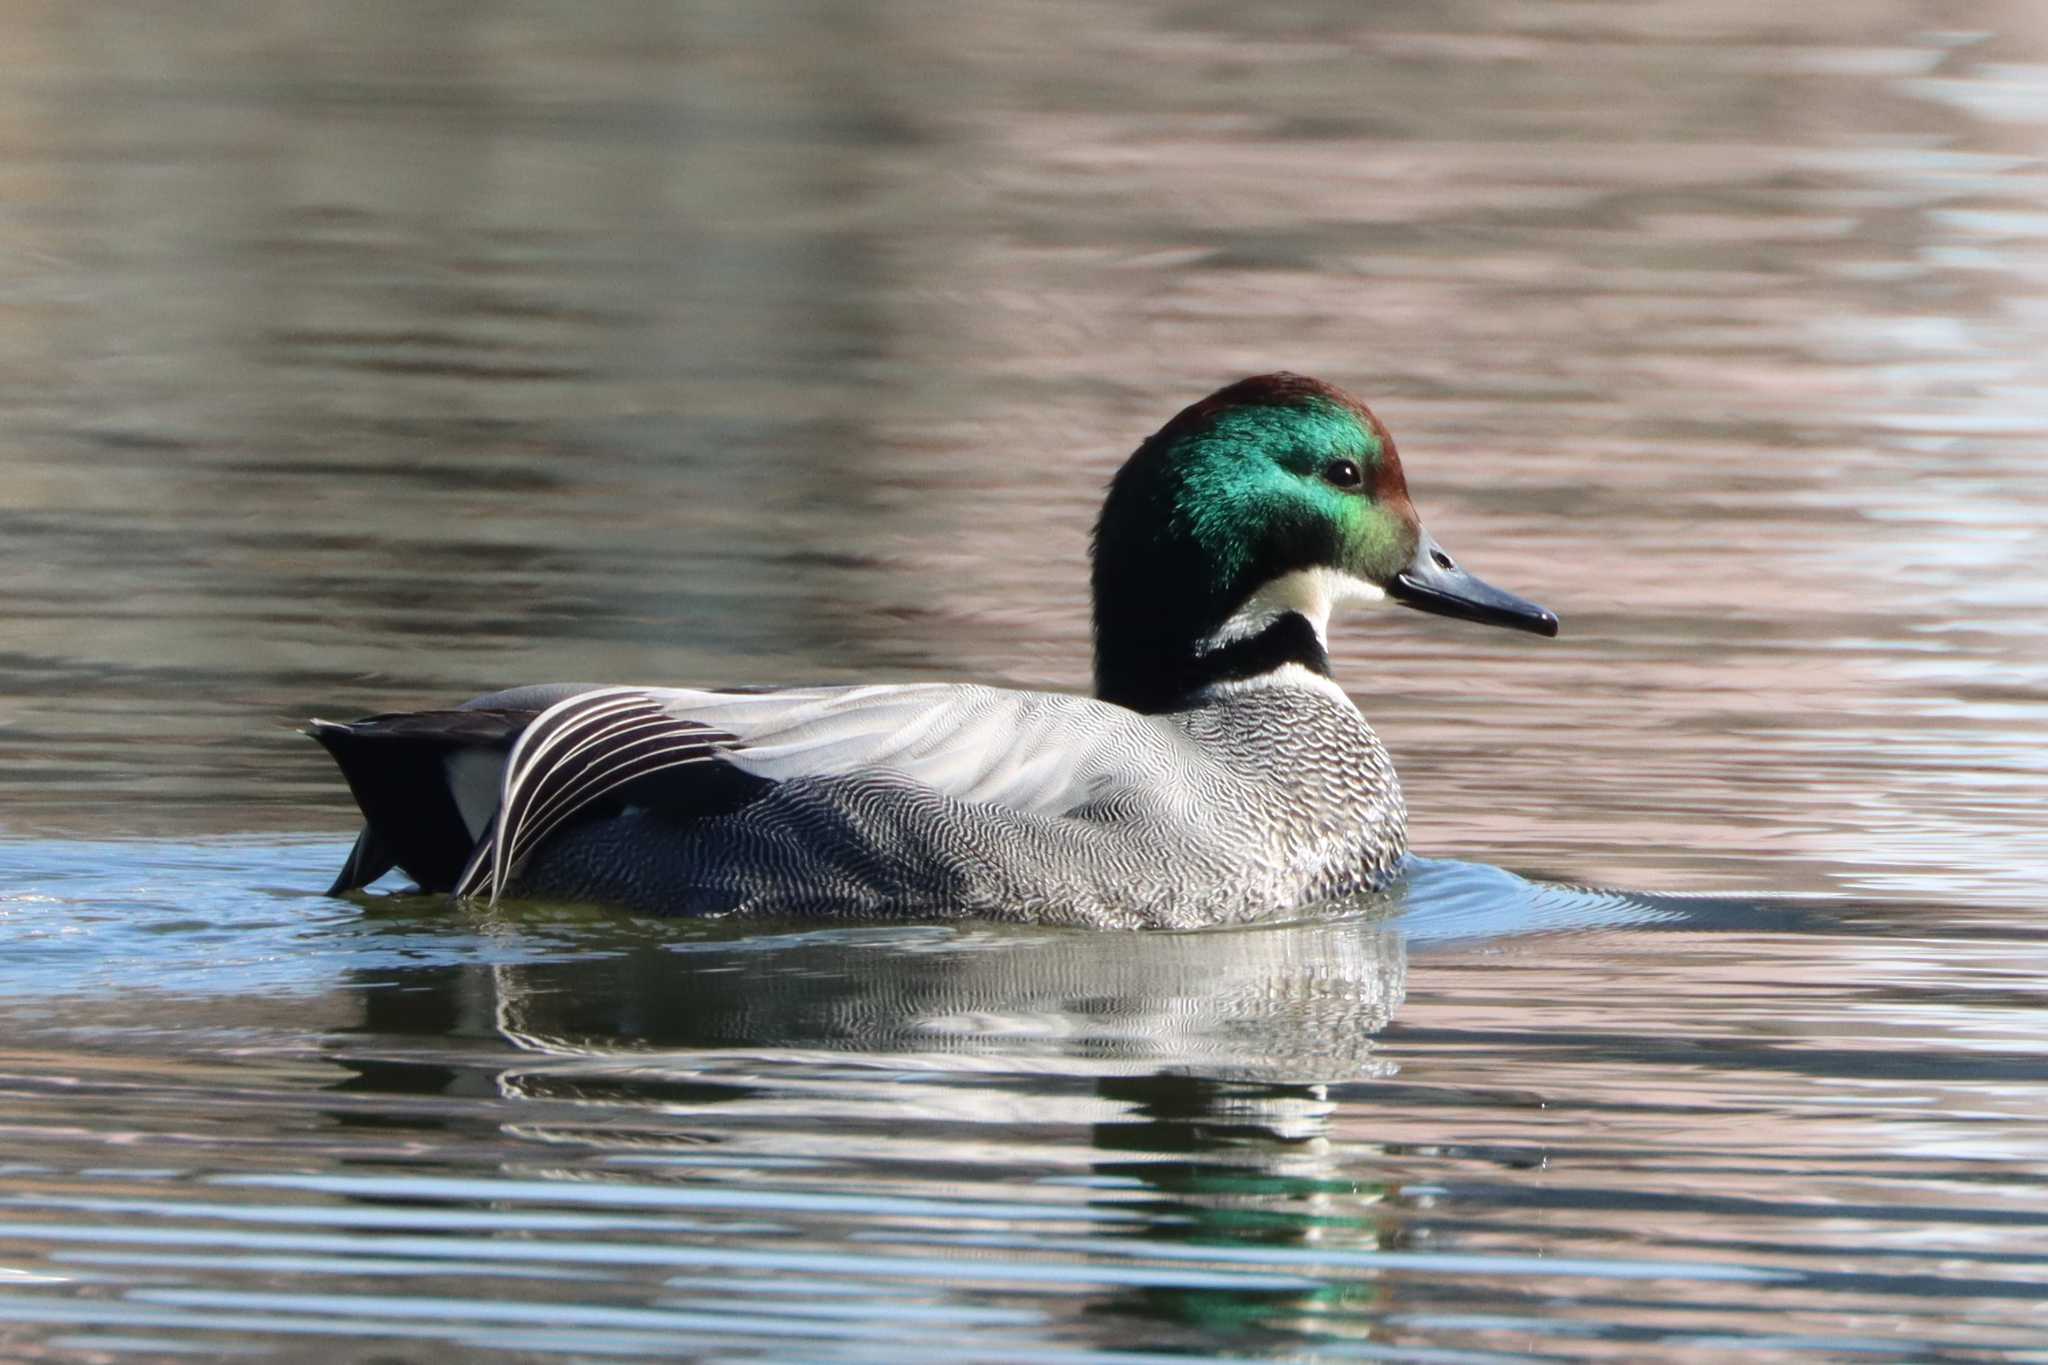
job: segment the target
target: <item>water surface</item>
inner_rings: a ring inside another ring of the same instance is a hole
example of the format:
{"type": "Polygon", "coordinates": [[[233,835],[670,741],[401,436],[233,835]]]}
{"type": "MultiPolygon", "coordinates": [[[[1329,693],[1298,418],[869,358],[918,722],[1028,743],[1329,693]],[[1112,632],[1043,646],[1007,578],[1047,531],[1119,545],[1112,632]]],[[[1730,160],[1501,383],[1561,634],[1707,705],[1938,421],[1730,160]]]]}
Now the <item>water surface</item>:
{"type": "Polygon", "coordinates": [[[314,6],[8,8],[0,110],[0,1356],[437,1359],[468,1355],[1087,1360],[1210,1354],[1334,1359],[2010,1359],[2040,1350],[2048,1156],[2040,911],[2048,875],[2048,360],[2048,23],[2022,3],[1750,5],[922,5],[314,6]],[[295,725],[561,677],[698,682],[960,679],[1086,687],[1086,532],[1113,464],[1179,405],[1238,375],[1285,365],[1359,391],[1393,429],[1430,528],[1479,573],[1559,611],[1553,642],[1399,613],[1341,624],[1335,667],[1396,754],[1423,860],[1398,891],[1290,924],[1194,935],[1096,935],[991,927],[660,925],[570,909],[320,898],[352,830],[344,789],[295,725]]]}

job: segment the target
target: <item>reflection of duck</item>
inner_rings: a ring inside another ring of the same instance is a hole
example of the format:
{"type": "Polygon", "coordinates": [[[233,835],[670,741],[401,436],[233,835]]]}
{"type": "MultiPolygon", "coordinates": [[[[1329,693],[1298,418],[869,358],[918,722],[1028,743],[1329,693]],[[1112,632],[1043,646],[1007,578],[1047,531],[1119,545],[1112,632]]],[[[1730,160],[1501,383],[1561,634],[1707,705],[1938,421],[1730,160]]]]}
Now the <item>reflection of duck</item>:
{"type": "Polygon", "coordinates": [[[397,865],[429,889],[574,897],[661,913],[985,918],[1099,926],[1192,926],[1238,921],[1388,884],[1406,852],[1402,795],[1383,746],[1330,676],[1324,630],[1334,605],[1391,599],[1426,611],[1555,635],[1555,616],[1466,575],[1420,526],[1391,437],[1365,406],[1321,382],[1279,373],[1240,381],[1187,408],[1143,444],[1115,476],[1096,531],[1094,559],[1097,700],[969,686],[854,687],[739,693],[653,688],[531,687],[480,699],[464,709],[314,726],[363,805],[369,824],[334,889],[354,889],[397,865]]]}
{"type": "Polygon", "coordinates": [[[487,986],[474,968],[448,978],[463,991],[489,989],[496,1031],[528,1053],[517,1089],[548,1089],[624,1065],[639,1074],[679,1048],[915,1055],[942,1069],[1056,1060],[1060,1069],[1107,1075],[1145,1073],[1166,1066],[1213,1076],[1310,1083],[1376,1071],[1371,1038],[1388,1023],[1404,992],[1405,973],[1400,938],[1378,919],[1347,919],[1232,930],[1106,938],[1061,928],[863,927],[752,937],[695,936],[569,960],[491,968],[487,986]],[[688,990],[676,989],[678,963],[688,964],[688,990]]]}
{"type": "MultiPolygon", "coordinates": [[[[1332,1132],[1332,1085],[1383,1075],[1372,1041],[1400,1002],[1406,970],[1386,898],[1372,898],[1354,918],[1188,933],[1110,935],[1034,926],[866,926],[744,935],[727,925],[588,920],[557,962],[405,967],[352,995],[371,1013],[364,1022],[377,1091],[429,1078],[389,1068],[410,1033],[438,1063],[442,1093],[492,1096],[491,1121],[521,1144],[497,1172],[515,1180],[618,1184],[625,1202],[649,1188],[724,1218],[834,1233],[839,1207],[884,1194],[894,1207],[860,1226],[857,1248],[886,1268],[914,1255],[972,1278],[1068,1255],[1105,1256],[1114,1268],[1087,1292],[1106,1311],[1129,1308],[1172,1333],[1237,1331],[1248,1318],[1315,1310],[1332,1295],[1301,1267],[1238,1262],[1236,1247],[1374,1249],[1399,1235],[1398,1188],[1332,1132]],[[451,1019],[512,1045],[447,1047],[451,1019]],[[1154,1256],[1179,1245],[1200,1249],[1195,1266],[1154,1256]]],[[[726,1225],[716,1245],[759,1258],[783,1243],[726,1225]]],[[[522,907],[493,918],[509,939],[537,912],[522,907]]]]}
{"type": "MultiPolygon", "coordinates": [[[[385,1037],[489,1034],[516,1046],[519,1058],[497,1079],[461,1083],[530,1094],[638,1078],[664,1096],[701,1070],[705,1054],[866,1058],[891,1070],[1046,1070],[1106,1077],[1170,1072],[1229,1082],[1308,1086],[1383,1073],[1375,1042],[1406,996],[1409,954],[1443,945],[1539,934],[1637,930],[1778,932],[1801,921],[1795,903],[1595,891],[1538,883],[1481,864],[1415,859],[1399,888],[1347,901],[1343,916],[1207,931],[1107,936],[1057,927],[986,925],[871,925],[768,931],[754,924],[651,922],[525,906],[492,912],[486,923],[529,959],[488,966],[423,963],[408,951],[364,981],[365,1029],[385,1037]]],[[[379,1087],[448,1091],[456,1074],[436,1064],[408,1083],[386,1076],[379,1087]]],[[[374,916],[410,925],[418,909],[390,900],[374,916]]],[[[488,1065],[494,1076],[507,1059],[494,1051],[488,1065]]]]}

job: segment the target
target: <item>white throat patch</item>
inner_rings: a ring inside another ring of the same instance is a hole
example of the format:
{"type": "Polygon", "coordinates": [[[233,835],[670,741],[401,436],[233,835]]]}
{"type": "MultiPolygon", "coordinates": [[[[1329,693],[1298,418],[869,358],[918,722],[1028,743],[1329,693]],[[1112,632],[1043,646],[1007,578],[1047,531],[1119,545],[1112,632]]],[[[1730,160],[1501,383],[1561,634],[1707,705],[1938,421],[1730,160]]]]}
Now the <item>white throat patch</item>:
{"type": "Polygon", "coordinates": [[[1285,573],[1261,586],[1211,635],[1201,642],[1199,650],[1205,654],[1258,634],[1290,611],[1307,619],[1320,642],[1327,648],[1327,625],[1334,607],[1349,602],[1383,602],[1387,596],[1380,586],[1333,568],[1319,567],[1285,573]]]}

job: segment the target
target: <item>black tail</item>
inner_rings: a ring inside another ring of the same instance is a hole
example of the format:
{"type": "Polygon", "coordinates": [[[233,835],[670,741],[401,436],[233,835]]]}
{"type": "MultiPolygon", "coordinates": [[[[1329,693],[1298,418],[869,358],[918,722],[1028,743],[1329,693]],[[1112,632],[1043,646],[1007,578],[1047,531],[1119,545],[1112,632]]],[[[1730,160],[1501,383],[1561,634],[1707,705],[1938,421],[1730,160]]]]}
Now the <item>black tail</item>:
{"type": "Polygon", "coordinates": [[[365,886],[396,866],[428,891],[452,889],[494,810],[498,778],[511,745],[538,712],[479,708],[377,716],[349,724],[313,720],[307,731],[335,758],[367,822],[329,894],[339,894],[365,886]]]}
{"type": "Polygon", "coordinates": [[[366,822],[360,832],[343,867],[325,893],[329,896],[338,896],[366,887],[396,866],[396,859],[366,822]]]}

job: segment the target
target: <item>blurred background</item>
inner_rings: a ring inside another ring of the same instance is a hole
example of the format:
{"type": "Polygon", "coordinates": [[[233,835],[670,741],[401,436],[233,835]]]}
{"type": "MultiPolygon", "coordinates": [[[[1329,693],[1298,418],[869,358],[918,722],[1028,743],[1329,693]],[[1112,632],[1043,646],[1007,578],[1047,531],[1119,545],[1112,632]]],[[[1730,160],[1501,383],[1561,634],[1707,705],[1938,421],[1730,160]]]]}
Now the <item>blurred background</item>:
{"type": "Polygon", "coordinates": [[[1748,1361],[2038,1358],[2048,1201],[2048,938],[2048,7],[2035,0],[1117,0],[0,4],[0,1356],[8,1360],[758,1358],[1061,1362],[1191,1359],[1748,1361]],[[552,679],[701,683],[948,679],[1088,687],[1087,537],[1105,480],[1142,437],[1221,382],[1286,366],[1365,397],[1393,431],[1431,530],[1476,572],[1561,614],[1554,642],[1398,611],[1339,622],[1335,667],[1396,756],[1426,862],[1383,902],[1240,932],[1106,935],[983,925],[763,926],[321,894],[357,819],[340,778],[296,726],[552,679]],[[1518,881],[1480,863],[1548,879],[1726,898],[1591,894],[1518,881]]]}
{"type": "Polygon", "coordinates": [[[1088,686],[1087,530],[1115,463],[1174,410],[1232,377],[1285,366],[1366,397],[1394,432],[1431,529],[1482,575],[1560,612],[1555,643],[1398,612],[1341,624],[1337,673],[1388,739],[1407,782],[1417,848],[1585,882],[2031,903],[2048,860],[2048,580],[2042,438],[2048,426],[2048,12],[2020,0],[1285,3],[401,3],[4,5],[0,23],[0,818],[14,834],[346,832],[353,808],[297,721],[437,703],[528,680],[722,682],[969,678],[1076,689],[1088,686]]]}

